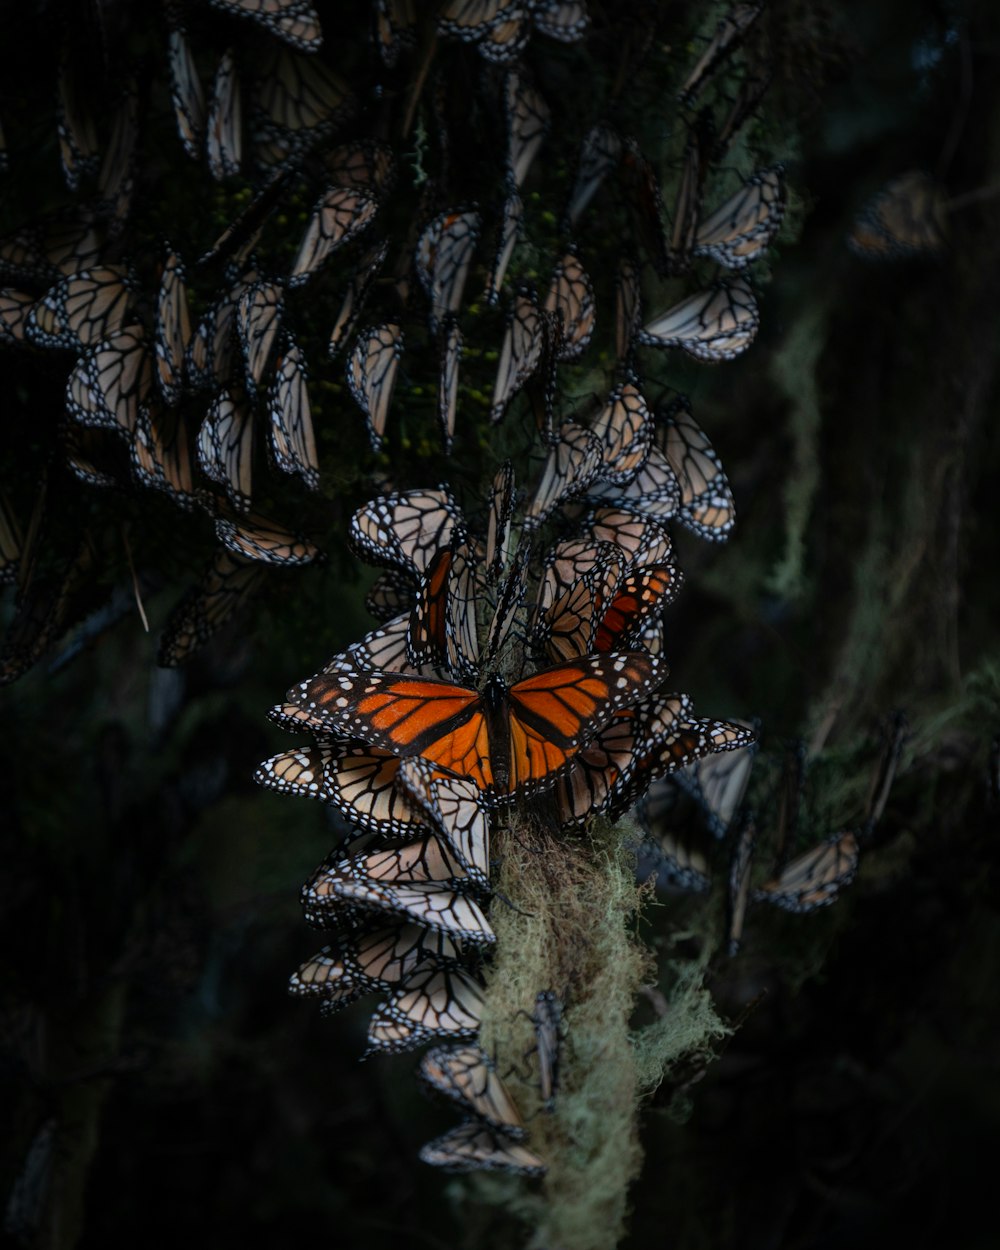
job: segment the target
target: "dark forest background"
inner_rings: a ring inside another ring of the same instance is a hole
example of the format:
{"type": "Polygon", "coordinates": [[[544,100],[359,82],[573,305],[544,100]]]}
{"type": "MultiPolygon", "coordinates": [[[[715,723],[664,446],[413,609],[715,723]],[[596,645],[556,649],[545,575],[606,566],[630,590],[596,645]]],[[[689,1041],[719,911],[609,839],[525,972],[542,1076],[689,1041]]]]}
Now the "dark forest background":
{"type": "MultiPolygon", "coordinates": [[[[712,974],[719,1010],[730,1018],[765,989],[765,997],[705,1070],[675,1072],[642,1113],[643,1172],[631,1195],[631,1247],[876,1247],[891,1237],[914,1247],[992,1245],[990,1146],[1000,1129],[1000,906],[995,738],[1000,731],[998,531],[1000,315],[1000,184],[1000,11],[989,2],[852,4],[775,0],[766,14],[776,77],[761,118],[761,143],[786,159],[791,199],[787,225],[770,252],[758,342],[735,363],[676,370],[725,464],[738,502],[738,529],[722,549],[678,535],[687,588],[668,616],[671,674],[704,715],[759,717],[763,746],[750,797],[768,824],[785,761],[806,743],[801,828],[819,837],[858,821],[893,713],[905,712],[908,734],[875,846],[837,906],[808,917],[752,914],[743,951],[712,974]],[[844,240],[859,209],[889,179],[913,167],[934,171],[956,199],[945,253],[873,264],[851,255],[844,240]]],[[[317,424],[332,483],[312,510],[328,561],[272,575],[238,619],[180,669],[156,667],[156,633],[212,548],[211,528],[153,495],[98,502],[66,477],[48,477],[56,539],[83,523],[104,527],[102,589],[131,593],[120,528],[144,570],[148,635],[132,609],[96,638],[69,636],[0,695],[3,958],[0,985],[0,1205],[6,1205],[5,1243],[66,1247],[333,1240],[349,1247],[522,1245],[471,1185],[420,1164],[418,1147],[453,1120],[417,1090],[412,1056],[360,1060],[367,1018],[363,1005],[330,1020],[284,993],[289,974],[322,943],[302,922],[297,892],[336,839],[322,808],[255,788],[254,767],[290,741],[263,716],[288,688],[371,626],[362,603],[373,576],[346,550],[346,521],[386,465],[369,457],[337,363],[316,366],[317,424]]],[[[57,36],[73,5],[1,6],[0,111],[10,155],[0,188],[1,234],[60,201],[52,100],[57,36]]],[[[69,364],[44,353],[0,355],[3,496],[29,514],[50,453],[69,364]]],[[[189,222],[192,256],[214,226],[165,161],[144,186],[152,226],[189,222]]],[[[685,897],[663,892],[643,921],[643,937],[665,953],[689,920],[685,897]]],[[[415,484],[435,485],[449,464],[417,436],[390,449],[415,484]]],[[[357,5],[319,5],[326,30],[365,31],[357,5]]],[[[653,5],[658,20],[693,6],[653,5]]]]}

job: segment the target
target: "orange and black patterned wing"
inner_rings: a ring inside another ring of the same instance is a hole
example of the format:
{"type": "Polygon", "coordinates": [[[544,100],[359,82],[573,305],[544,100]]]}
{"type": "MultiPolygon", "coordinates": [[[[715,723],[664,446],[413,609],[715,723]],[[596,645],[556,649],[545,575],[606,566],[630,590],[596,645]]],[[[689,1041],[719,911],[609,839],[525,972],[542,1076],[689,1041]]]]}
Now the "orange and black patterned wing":
{"type": "Polygon", "coordinates": [[[350,522],[349,541],[359,555],[370,562],[395,565],[418,578],[425,573],[440,551],[464,540],[464,526],[459,508],[446,487],[434,490],[420,489],[378,497],[356,511],[350,522]]]}
{"type": "Polygon", "coordinates": [[[489,738],[481,700],[476,690],[433,679],[376,671],[321,675],[291,689],[287,700],[321,719],[330,733],[343,737],[353,737],[398,756],[420,755],[474,781],[484,791],[493,785],[489,738]]]}
{"type": "Polygon", "coordinates": [[[686,400],[679,398],[664,414],[665,437],[663,441],[663,450],[680,486],[680,503],[676,514],[679,521],[701,537],[713,541],[725,542],[735,523],[735,505],[731,489],[719,458],[707,437],[693,418],[686,400]]]}
{"type": "Polygon", "coordinates": [[[774,878],[767,882],[753,893],[753,902],[766,902],[792,913],[803,914],[834,903],[841,890],[852,882],[856,874],[859,860],[858,838],[855,832],[848,831],[833,835],[793,860],[774,878]]]}
{"type": "Polygon", "coordinates": [[[510,792],[550,785],[579,749],[596,736],[618,710],[641,700],[655,688],[665,671],[665,666],[649,655],[638,651],[586,657],[542,670],[510,687],[507,698],[508,724],[508,771],[505,788],[510,792]]]}
{"type": "Polygon", "coordinates": [[[592,649],[599,653],[605,653],[634,643],[651,617],[656,616],[674,599],[682,584],[681,570],[673,564],[644,567],[627,576],[616,587],[613,594],[601,607],[601,617],[592,639],[592,649]]]}
{"type": "MultiPolygon", "coordinates": [[[[350,742],[292,749],[275,756],[259,765],[254,780],[271,790],[315,798],[334,807],[347,819],[360,828],[383,835],[414,834],[421,822],[397,784],[398,760],[387,752],[350,742]]],[[[308,723],[300,728],[316,728],[308,723]]]]}
{"type": "Polygon", "coordinates": [[[421,1078],[433,1089],[475,1115],[484,1123],[516,1140],[526,1137],[524,1122],[517,1107],[489,1057],[477,1044],[460,1046],[439,1046],[424,1054],[419,1070],[421,1078]]]}

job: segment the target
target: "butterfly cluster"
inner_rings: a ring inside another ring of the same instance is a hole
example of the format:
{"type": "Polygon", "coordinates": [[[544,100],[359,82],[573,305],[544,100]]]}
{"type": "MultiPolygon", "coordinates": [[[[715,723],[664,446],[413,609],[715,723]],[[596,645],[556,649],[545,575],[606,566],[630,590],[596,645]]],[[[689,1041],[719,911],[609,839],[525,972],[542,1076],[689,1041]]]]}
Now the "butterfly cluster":
{"type": "MultiPolygon", "coordinates": [[[[511,811],[525,804],[552,828],[569,833],[601,814],[613,820],[632,807],[653,781],[694,760],[747,745],[753,736],[740,725],[696,718],[687,696],[664,692],[663,613],[682,583],[666,519],[674,516],[699,530],[698,502],[704,497],[686,471],[694,422],[686,408],[664,416],[658,429],[634,387],[576,433],[564,429],[539,466],[533,488],[519,498],[509,461],[495,474],[480,527],[469,520],[447,487],[399,492],[373,499],[352,517],[350,539],[361,558],[387,567],[369,594],[369,606],[384,622],[290,691],[271,717],[285,728],[312,733],[316,745],[286,751],[262,764],[256,779],[274,790],[321,799],[357,830],[305,887],[306,916],[338,933],[338,943],[295,974],[293,990],[321,994],[328,1009],[377,986],[390,991],[368,1026],[370,1049],[399,1051],[433,1040],[475,1037],[482,992],[475,973],[496,939],[489,918],[491,864],[511,811]],[[641,494],[627,494],[658,451],[658,509],[644,514],[641,494]],[[549,546],[538,539],[549,531],[559,535],[549,546]]],[[[423,1062],[423,1076],[472,1115],[470,1122],[425,1150],[423,1158],[452,1166],[502,1167],[531,1174],[542,1166],[517,1147],[524,1130],[492,1061],[464,1042],[455,1050],[435,1048],[423,1062]]],[[[729,497],[721,467],[713,456],[703,460],[717,502],[729,497]]]]}
{"type": "MultiPolygon", "coordinates": [[[[363,37],[332,40],[324,6],[300,0],[165,0],[141,31],[110,21],[101,46],[115,90],[87,86],[84,57],[67,37],[58,69],[58,162],[72,203],[0,238],[2,342],[67,366],[53,464],[85,489],[165,503],[211,527],[210,564],[168,621],[159,660],[180,664],[247,600],[269,568],[310,565],[320,553],[298,518],[338,516],[345,462],[368,455],[391,485],[352,515],[348,540],[358,558],[384,567],[368,598],[378,625],[289,691],[271,720],[312,739],[261,764],[261,784],[328,803],[352,831],[304,887],[306,920],[328,932],[328,945],[294,975],[291,988],[333,1012],[369,992],[383,996],[369,1023],[369,1051],[393,1053],[431,1044],[420,1065],[424,1082],[460,1106],[467,1120],[422,1152],[436,1165],[538,1174],[545,1169],[494,1057],[478,1046],[495,931],[495,867],[516,824],[570,838],[631,811],[661,778],[752,743],[744,725],[695,716],[689,697],[666,689],[664,613],[683,586],[674,528],[723,543],[735,525],[735,502],[721,461],[683,393],[662,379],[663,361],[729,362],[752,345],[761,319],[749,267],[763,257],[783,221],[784,170],[773,162],[725,168],[767,85],[757,4],[736,4],[676,75],[674,118],[665,147],[624,87],[668,42],[616,39],[623,22],[637,28],[650,12],[574,0],[445,0],[432,11],[404,0],[365,4],[363,37]],[[579,120],[561,97],[575,45],[606,61],[609,95],[582,98],[579,120]],[[183,220],[163,175],[158,140],[186,162],[206,220],[183,220]],[[440,429],[444,484],[412,488],[427,421],[440,429]],[[143,38],[160,47],[154,87],[139,79],[143,38]],[[583,399],[574,382],[598,376],[599,392],[583,399]],[[557,121],[572,134],[559,159],[557,121]]],[[[4,653],[7,677],[18,676],[63,629],[100,555],[87,540],[47,600],[29,575],[35,526],[5,515],[1,535],[19,594],[4,653]]],[[[551,1037],[537,1048],[542,1103],[555,1100],[551,1037]]],[[[553,1035],[548,999],[534,1013],[553,1035]]],[[[581,989],[557,983],[560,1000],[581,989]]]]}
{"type": "MultiPolygon", "coordinates": [[[[459,396],[484,384],[464,371],[465,360],[484,361],[490,345],[470,340],[468,278],[485,276],[485,307],[503,305],[507,320],[488,415],[500,422],[522,391],[547,408],[548,437],[571,473],[587,443],[548,404],[558,369],[595,347],[595,287],[576,236],[607,209],[626,229],[618,265],[614,343],[623,378],[595,432],[607,442],[623,419],[642,426],[636,387],[642,346],[674,347],[702,361],[728,360],[745,349],[758,329],[757,299],[743,274],[768,246],[781,220],[784,198],[781,167],[762,167],[703,209],[706,185],[755,107],[766,76],[748,50],[736,101],[712,85],[740,47],[750,48],[760,6],[739,4],[714,32],[679,90],[683,173],[668,232],[655,167],[612,103],[581,141],[550,274],[541,288],[528,259],[546,225],[528,188],[554,124],[537,51],[599,46],[621,18],[577,0],[448,0],[431,16],[405,0],[373,0],[355,41],[343,30],[333,48],[319,6],[300,0],[165,0],[161,6],[69,15],[60,31],[51,155],[70,199],[0,237],[0,343],[66,371],[62,412],[47,431],[46,473],[60,490],[4,501],[3,575],[17,585],[15,614],[2,645],[4,681],[19,677],[88,609],[82,586],[108,561],[99,527],[76,526],[73,550],[55,549],[43,521],[64,492],[86,513],[96,497],[114,514],[123,498],[154,519],[163,500],[179,507],[215,548],[165,626],[159,662],[179,665],[241,609],[274,569],[310,565],[321,553],[298,519],[328,517],[323,452],[359,410],[373,453],[391,450],[390,412],[402,379],[410,397],[431,393],[446,453],[460,439],[459,396]],[[497,160],[473,170],[464,195],[456,145],[481,144],[470,118],[497,140],[497,160]],[[692,288],[643,326],[642,286],[675,279],[692,288]],[[457,92],[470,60],[483,69],[473,108],[457,92]],[[706,265],[733,276],[703,280],[706,265]]],[[[8,176],[27,180],[38,153],[8,124],[8,176]]],[[[128,549],[129,578],[138,587],[160,581],[158,569],[128,549]]],[[[701,524],[722,533],[727,521],[703,491],[701,524]]],[[[642,449],[622,448],[621,474],[642,449]]]]}

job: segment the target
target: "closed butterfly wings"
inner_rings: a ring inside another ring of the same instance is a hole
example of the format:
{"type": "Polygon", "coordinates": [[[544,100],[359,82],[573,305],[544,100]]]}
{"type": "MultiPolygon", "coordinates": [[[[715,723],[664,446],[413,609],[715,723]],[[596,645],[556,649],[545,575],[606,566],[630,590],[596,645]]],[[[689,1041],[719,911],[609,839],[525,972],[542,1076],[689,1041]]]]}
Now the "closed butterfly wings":
{"type": "Polygon", "coordinates": [[[389,408],[403,346],[403,334],[397,323],[385,323],[362,331],[348,361],[347,379],[350,392],[364,414],[373,450],[379,451],[383,443],[389,408]]]}
{"type": "Polygon", "coordinates": [[[694,419],[686,400],[680,399],[668,407],[662,418],[663,432],[661,446],[679,486],[680,497],[676,515],[679,521],[702,538],[720,542],[727,539],[735,523],[735,506],[731,490],[720,460],[707,437],[694,419]]]}
{"type": "Polygon", "coordinates": [[[759,324],[758,307],[751,287],[742,279],[732,279],[717,283],[708,290],[691,295],[648,324],[639,332],[638,341],[649,346],[680,348],[697,359],[708,362],[734,359],[749,347],[756,335],[759,324]]]}

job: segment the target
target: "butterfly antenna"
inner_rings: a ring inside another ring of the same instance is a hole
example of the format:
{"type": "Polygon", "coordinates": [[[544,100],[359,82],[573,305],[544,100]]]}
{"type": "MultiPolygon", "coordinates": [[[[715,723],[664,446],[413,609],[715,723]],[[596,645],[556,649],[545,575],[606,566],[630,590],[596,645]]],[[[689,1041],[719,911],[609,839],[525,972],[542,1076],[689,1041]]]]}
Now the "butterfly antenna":
{"type": "Polygon", "coordinates": [[[142,600],[140,584],[134,564],[126,530],[122,529],[121,533],[132,581],[133,592],[136,604],[144,630],[147,634],[151,631],[142,600]]]}

